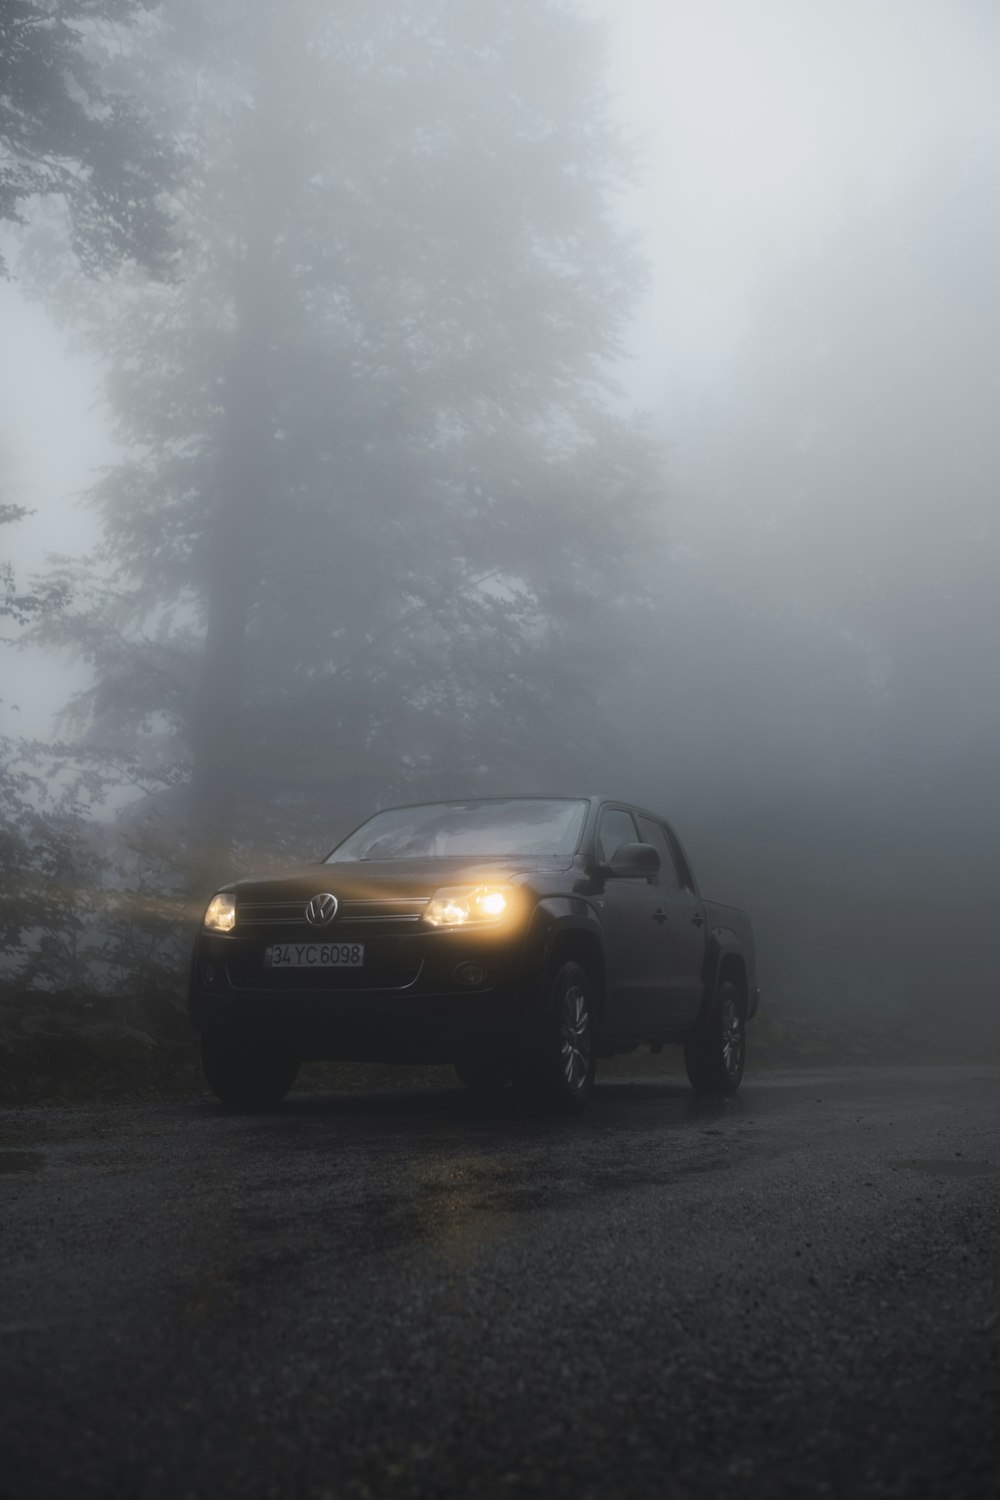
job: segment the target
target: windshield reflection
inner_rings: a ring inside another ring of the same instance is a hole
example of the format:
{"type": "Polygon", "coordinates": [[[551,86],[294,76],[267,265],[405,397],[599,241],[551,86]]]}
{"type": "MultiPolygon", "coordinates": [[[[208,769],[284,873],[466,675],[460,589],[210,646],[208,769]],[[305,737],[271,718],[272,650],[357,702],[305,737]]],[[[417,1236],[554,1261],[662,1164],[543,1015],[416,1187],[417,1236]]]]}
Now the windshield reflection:
{"type": "Polygon", "coordinates": [[[539,798],[439,803],[385,810],[373,816],[328,855],[327,862],[461,856],[483,857],[540,856],[571,856],[579,843],[588,804],[584,800],[539,798]]]}

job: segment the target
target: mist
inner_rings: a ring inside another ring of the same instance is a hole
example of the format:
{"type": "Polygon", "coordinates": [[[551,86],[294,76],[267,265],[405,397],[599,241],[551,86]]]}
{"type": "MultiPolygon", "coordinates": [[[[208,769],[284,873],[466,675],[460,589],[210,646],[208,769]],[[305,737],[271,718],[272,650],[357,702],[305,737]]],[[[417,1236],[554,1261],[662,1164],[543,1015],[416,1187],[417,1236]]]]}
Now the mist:
{"type": "Polygon", "coordinates": [[[34,512],[3,526],[11,567],[4,688],[6,823],[22,892],[8,924],[16,986],[137,995],[128,1025],[170,1029],[183,979],[178,934],[191,903],[231,870],[319,855],[377,806],[480,791],[614,792],[662,812],[676,824],[706,893],[744,906],[756,922],[765,1011],[853,1026],[860,1061],[870,1023],[904,1056],[913,1037],[1000,1040],[990,942],[1000,878],[998,554],[1000,259],[1000,21],[984,4],[712,3],[460,8],[348,7],[335,24],[318,5],[258,8],[234,52],[234,7],[169,2],[132,24],[105,22],[80,33],[102,86],[139,99],[143,125],[180,154],[155,192],[174,239],[167,268],[133,244],[84,269],[60,194],[28,196],[4,231],[2,503],[34,512]],[[75,945],[47,912],[55,848],[60,889],[74,888],[75,945]]]}

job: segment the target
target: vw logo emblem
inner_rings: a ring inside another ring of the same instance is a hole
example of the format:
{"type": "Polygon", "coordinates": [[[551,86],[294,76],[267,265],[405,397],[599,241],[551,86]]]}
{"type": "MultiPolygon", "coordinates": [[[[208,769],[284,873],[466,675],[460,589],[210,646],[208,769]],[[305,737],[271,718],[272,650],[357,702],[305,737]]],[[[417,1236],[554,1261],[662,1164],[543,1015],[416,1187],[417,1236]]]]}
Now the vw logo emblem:
{"type": "Polygon", "coordinates": [[[311,925],[326,925],[332,920],[338,910],[338,901],[335,895],[328,893],[321,893],[310,899],[305,908],[305,918],[311,925]]]}

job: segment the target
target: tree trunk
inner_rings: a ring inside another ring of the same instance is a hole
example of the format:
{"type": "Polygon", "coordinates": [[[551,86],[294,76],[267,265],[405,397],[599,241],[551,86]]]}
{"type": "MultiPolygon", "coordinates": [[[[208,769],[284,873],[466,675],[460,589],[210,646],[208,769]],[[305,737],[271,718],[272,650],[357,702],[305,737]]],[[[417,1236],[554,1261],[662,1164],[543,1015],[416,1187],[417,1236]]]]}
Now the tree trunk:
{"type": "Polygon", "coordinates": [[[245,282],[248,293],[238,303],[239,322],[220,420],[216,486],[205,542],[205,646],[191,724],[192,773],[188,792],[192,837],[221,869],[226,864],[235,834],[244,756],[244,688],[247,624],[253,598],[258,521],[267,500],[271,431],[268,379],[269,327],[265,289],[267,274],[255,275],[247,264],[245,282]]]}
{"type": "Polygon", "coordinates": [[[192,767],[188,805],[194,839],[213,863],[225,870],[237,830],[246,745],[244,688],[247,629],[258,573],[257,543],[260,517],[269,503],[274,419],[269,370],[277,323],[278,291],[278,247],[295,189],[295,156],[288,153],[282,128],[284,73],[278,64],[288,41],[282,10],[262,13],[267,34],[253,101],[243,117],[237,155],[245,173],[242,254],[233,269],[234,347],[224,393],[218,440],[216,483],[205,540],[205,647],[191,724],[192,767]]]}

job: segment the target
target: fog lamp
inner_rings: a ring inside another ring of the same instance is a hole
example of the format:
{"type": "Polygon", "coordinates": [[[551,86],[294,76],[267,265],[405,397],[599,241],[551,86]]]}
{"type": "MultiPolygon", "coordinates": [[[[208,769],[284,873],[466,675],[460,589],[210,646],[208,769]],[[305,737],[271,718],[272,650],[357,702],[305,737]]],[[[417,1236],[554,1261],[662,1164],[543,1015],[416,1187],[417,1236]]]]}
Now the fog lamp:
{"type": "Polygon", "coordinates": [[[455,966],[454,977],[459,983],[478,986],[484,984],[488,977],[488,972],[485,966],[478,963],[468,962],[455,966]]]}

